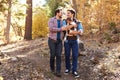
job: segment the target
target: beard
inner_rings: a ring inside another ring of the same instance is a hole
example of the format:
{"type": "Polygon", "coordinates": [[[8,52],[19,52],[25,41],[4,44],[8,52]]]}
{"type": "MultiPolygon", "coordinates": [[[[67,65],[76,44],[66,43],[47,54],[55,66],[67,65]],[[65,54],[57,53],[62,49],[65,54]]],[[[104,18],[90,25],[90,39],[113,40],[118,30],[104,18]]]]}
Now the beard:
{"type": "Polygon", "coordinates": [[[60,20],[62,17],[63,16],[59,16],[60,20]]]}

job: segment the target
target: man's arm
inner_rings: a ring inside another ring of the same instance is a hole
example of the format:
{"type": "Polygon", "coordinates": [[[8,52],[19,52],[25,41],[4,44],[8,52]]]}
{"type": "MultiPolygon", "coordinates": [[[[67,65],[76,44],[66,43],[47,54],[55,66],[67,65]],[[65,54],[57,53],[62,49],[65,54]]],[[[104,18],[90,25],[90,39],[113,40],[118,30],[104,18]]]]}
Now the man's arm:
{"type": "Polygon", "coordinates": [[[78,27],[78,31],[73,31],[69,34],[74,35],[81,35],[83,32],[83,28],[81,23],[79,22],[77,26],[78,27]]]}
{"type": "Polygon", "coordinates": [[[60,28],[55,28],[54,25],[54,20],[51,18],[48,23],[49,29],[51,32],[56,32],[54,33],[58,32],[61,32],[63,30],[60,28]]]}
{"type": "Polygon", "coordinates": [[[76,24],[67,25],[65,20],[63,20],[62,25],[63,28],[64,26],[64,30],[68,30],[74,27],[76,27],[76,24]]]}
{"type": "Polygon", "coordinates": [[[81,22],[78,22],[78,31],[82,32],[80,33],[82,34],[84,30],[81,22]]]}

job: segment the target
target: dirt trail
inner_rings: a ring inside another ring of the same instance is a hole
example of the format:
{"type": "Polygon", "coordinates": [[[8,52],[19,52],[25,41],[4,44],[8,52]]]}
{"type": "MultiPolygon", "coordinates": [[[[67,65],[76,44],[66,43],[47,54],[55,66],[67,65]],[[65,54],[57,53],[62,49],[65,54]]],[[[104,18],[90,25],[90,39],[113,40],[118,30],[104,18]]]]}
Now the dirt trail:
{"type": "Polygon", "coordinates": [[[65,67],[64,54],[62,56],[62,76],[63,77],[59,78],[50,73],[49,66],[49,51],[47,43],[47,38],[40,38],[42,39],[38,39],[29,41],[21,41],[16,43],[5,45],[7,46],[1,46],[0,49],[1,50],[0,55],[0,63],[1,61],[0,68],[0,77],[3,77],[4,79],[5,80],[120,80],[120,41],[119,43],[105,44],[106,45],[101,44],[96,40],[84,40],[85,47],[85,51],[80,53],[82,54],[82,56],[79,56],[78,72],[80,73],[80,78],[76,79],[71,75],[71,74],[67,76],[65,75],[64,74],[65,67]]]}

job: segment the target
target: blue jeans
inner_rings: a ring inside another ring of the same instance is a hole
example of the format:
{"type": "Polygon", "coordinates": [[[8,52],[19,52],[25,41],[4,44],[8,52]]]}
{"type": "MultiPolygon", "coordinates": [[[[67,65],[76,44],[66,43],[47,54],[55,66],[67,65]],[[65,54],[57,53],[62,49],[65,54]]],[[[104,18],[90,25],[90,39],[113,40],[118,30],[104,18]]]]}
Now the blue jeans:
{"type": "Polygon", "coordinates": [[[50,51],[50,67],[51,71],[55,71],[55,57],[56,59],[56,72],[59,73],[61,72],[61,60],[62,46],[62,41],[60,40],[55,41],[49,38],[48,41],[48,43],[50,51]]]}
{"type": "Polygon", "coordinates": [[[65,57],[66,69],[71,70],[70,57],[70,53],[72,49],[72,72],[73,72],[77,71],[78,57],[78,44],[77,40],[67,40],[64,42],[65,52],[65,57]]]}

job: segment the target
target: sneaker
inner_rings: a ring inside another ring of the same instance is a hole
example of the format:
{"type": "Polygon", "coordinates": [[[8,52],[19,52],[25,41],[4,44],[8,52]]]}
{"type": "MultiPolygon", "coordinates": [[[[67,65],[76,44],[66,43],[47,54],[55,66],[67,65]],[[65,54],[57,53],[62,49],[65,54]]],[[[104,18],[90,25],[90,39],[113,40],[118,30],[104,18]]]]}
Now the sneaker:
{"type": "Polygon", "coordinates": [[[69,74],[70,70],[66,69],[64,74],[67,75],[69,74]]]}
{"type": "Polygon", "coordinates": [[[73,72],[73,75],[76,77],[74,78],[79,78],[80,76],[77,72],[73,72]]]}

